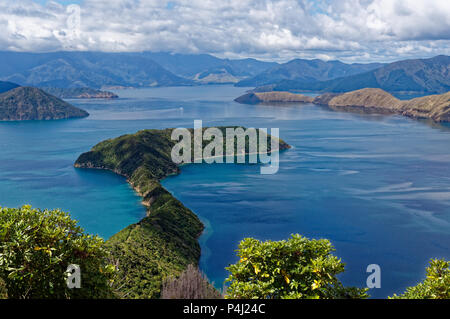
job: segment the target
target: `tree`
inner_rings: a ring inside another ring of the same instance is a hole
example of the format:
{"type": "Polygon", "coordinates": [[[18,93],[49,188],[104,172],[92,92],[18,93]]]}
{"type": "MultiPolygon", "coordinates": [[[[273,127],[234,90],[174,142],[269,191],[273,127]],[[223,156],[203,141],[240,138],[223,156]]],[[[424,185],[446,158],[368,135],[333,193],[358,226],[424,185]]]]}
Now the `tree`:
{"type": "Polygon", "coordinates": [[[195,266],[191,264],[187,268],[178,278],[168,277],[163,282],[161,296],[162,299],[223,299],[223,298],[219,291],[211,284],[203,273],[195,266]]]}
{"type": "Polygon", "coordinates": [[[450,261],[446,261],[443,259],[435,259],[430,261],[430,266],[426,270],[426,279],[416,286],[407,288],[404,294],[399,295],[395,295],[389,299],[450,299],[450,261]]]}
{"type": "Polygon", "coordinates": [[[69,215],[59,210],[45,210],[33,209],[29,206],[24,206],[18,209],[0,208],[0,282],[3,281],[8,298],[105,298],[113,296],[111,285],[115,268],[107,262],[108,253],[104,248],[104,242],[100,237],[84,234],[83,229],[77,226],[77,221],[71,219],[69,215]],[[69,289],[66,282],[67,276],[66,270],[70,264],[78,265],[81,270],[81,289],[69,289]]]}
{"type": "Polygon", "coordinates": [[[263,242],[250,238],[245,239],[240,243],[237,251],[240,259],[236,264],[230,265],[227,269],[231,274],[227,280],[230,284],[227,290],[226,298],[237,299],[269,299],[348,298],[367,298],[366,290],[352,287],[345,287],[335,276],[344,271],[344,265],[341,260],[331,254],[334,249],[330,242],[324,239],[318,240],[310,240],[299,235],[292,235],[291,239],[276,242],[270,241],[263,242]]]}

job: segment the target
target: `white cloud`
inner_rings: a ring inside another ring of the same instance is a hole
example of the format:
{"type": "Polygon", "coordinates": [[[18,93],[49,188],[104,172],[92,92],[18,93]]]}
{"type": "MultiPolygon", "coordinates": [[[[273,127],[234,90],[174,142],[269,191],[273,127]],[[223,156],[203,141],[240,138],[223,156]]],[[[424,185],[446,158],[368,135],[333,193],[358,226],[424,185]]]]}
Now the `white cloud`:
{"type": "Polygon", "coordinates": [[[45,6],[30,0],[0,0],[0,50],[48,51],[52,50],[151,51],[202,52],[231,57],[244,57],[249,56],[270,59],[288,59],[296,57],[312,58],[325,55],[328,59],[338,58],[349,61],[387,61],[402,58],[429,56],[435,54],[450,54],[450,1],[446,0],[273,0],[123,0],[83,0],[81,7],[81,21],[79,34],[73,33],[68,24],[69,14],[66,10],[66,6],[50,0],[45,6]]]}

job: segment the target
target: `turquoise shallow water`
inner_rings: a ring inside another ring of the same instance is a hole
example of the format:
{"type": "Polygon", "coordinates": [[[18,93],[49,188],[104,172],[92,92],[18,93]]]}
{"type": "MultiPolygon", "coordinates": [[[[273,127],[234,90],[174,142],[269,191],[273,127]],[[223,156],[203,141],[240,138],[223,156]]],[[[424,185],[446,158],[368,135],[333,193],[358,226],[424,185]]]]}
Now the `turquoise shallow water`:
{"type": "Polygon", "coordinates": [[[294,148],[281,154],[279,174],[260,176],[258,165],[190,165],[182,167],[182,174],[163,181],[164,186],[199,216],[208,227],[201,238],[202,252],[201,267],[219,287],[227,275],[224,267],[237,260],[234,252],[239,241],[246,237],[277,240],[287,238],[292,232],[315,238],[329,238],[337,249],[337,253],[347,264],[347,271],[341,278],[347,284],[364,286],[367,275],[365,271],[368,264],[380,264],[382,272],[382,288],[370,291],[374,297],[384,297],[416,283],[423,277],[428,259],[434,257],[450,258],[450,127],[429,124],[399,117],[366,116],[335,112],[312,105],[262,106],[239,105],[231,101],[246,90],[227,86],[210,86],[194,88],[163,88],[117,91],[122,99],[110,101],[71,101],[92,113],[87,119],[46,122],[22,122],[0,123],[0,205],[14,207],[25,204],[43,208],[60,208],[71,213],[87,231],[107,238],[124,227],[139,220],[145,213],[139,198],[122,178],[108,172],[76,169],[72,166],[78,155],[102,140],[147,128],[192,127],[194,119],[202,119],[205,126],[226,125],[243,125],[249,127],[280,128],[280,136],[294,148]]]}

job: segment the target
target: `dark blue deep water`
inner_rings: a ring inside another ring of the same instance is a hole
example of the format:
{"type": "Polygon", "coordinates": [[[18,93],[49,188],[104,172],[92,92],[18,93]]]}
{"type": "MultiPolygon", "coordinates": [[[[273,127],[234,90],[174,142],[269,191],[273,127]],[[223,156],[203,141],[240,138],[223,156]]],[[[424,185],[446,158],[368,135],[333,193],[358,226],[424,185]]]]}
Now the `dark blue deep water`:
{"type": "Polygon", "coordinates": [[[388,117],[335,112],[312,105],[262,106],[241,105],[231,101],[246,90],[227,86],[208,86],[189,88],[163,88],[117,91],[121,98],[113,101],[75,100],[70,102],[89,111],[92,115],[85,119],[44,122],[0,122],[0,206],[12,207],[28,204],[42,208],[60,208],[71,213],[87,231],[106,238],[146,215],[139,199],[123,178],[107,172],[76,169],[72,166],[78,155],[102,140],[147,128],[192,127],[194,119],[202,119],[204,126],[235,125],[263,128],[279,128],[281,138],[294,147],[280,155],[280,169],[277,175],[260,175],[259,165],[218,165],[196,164],[184,166],[181,175],[164,180],[163,185],[202,219],[207,227],[201,239],[202,251],[201,267],[219,288],[228,274],[223,268],[236,261],[235,250],[240,240],[246,237],[276,240],[285,239],[295,232],[311,238],[329,238],[337,249],[336,253],[348,265],[341,279],[348,285],[365,286],[367,264],[380,264],[382,272],[382,288],[370,290],[373,297],[383,297],[399,292],[423,279],[429,258],[450,256],[450,128],[395,116],[388,117]]]}

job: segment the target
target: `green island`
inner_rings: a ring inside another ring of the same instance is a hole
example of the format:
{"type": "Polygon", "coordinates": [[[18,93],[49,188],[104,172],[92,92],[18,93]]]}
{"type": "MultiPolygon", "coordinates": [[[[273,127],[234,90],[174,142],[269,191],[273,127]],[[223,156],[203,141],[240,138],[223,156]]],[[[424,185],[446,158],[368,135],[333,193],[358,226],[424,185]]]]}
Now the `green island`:
{"type": "MultiPolygon", "coordinates": [[[[198,217],[178,200],[161,185],[160,181],[167,176],[180,173],[180,168],[171,160],[171,151],[176,142],[170,139],[173,129],[163,130],[145,130],[132,134],[104,141],[93,147],[91,151],[83,154],[76,160],[74,166],[78,168],[85,168],[109,170],[127,178],[128,183],[132,186],[143,199],[143,203],[147,208],[147,216],[137,223],[129,226],[111,237],[106,244],[117,262],[123,286],[121,289],[125,294],[127,298],[157,298],[160,294],[163,279],[170,276],[177,276],[191,264],[197,265],[200,257],[200,246],[197,240],[205,227],[198,217]]],[[[279,139],[279,149],[284,150],[290,148],[288,144],[279,139]]],[[[245,146],[246,155],[251,148],[247,139],[245,146]]],[[[226,127],[220,127],[221,132],[225,132],[226,127]]],[[[266,134],[262,131],[257,130],[258,134],[266,134]]],[[[203,141],[204,147],[209,142],[203,141]]],[[[268,140],[273,137],[267,135],[268,140]]],[[[270,142],[268,150],[270,152],[270,142]]]]}

